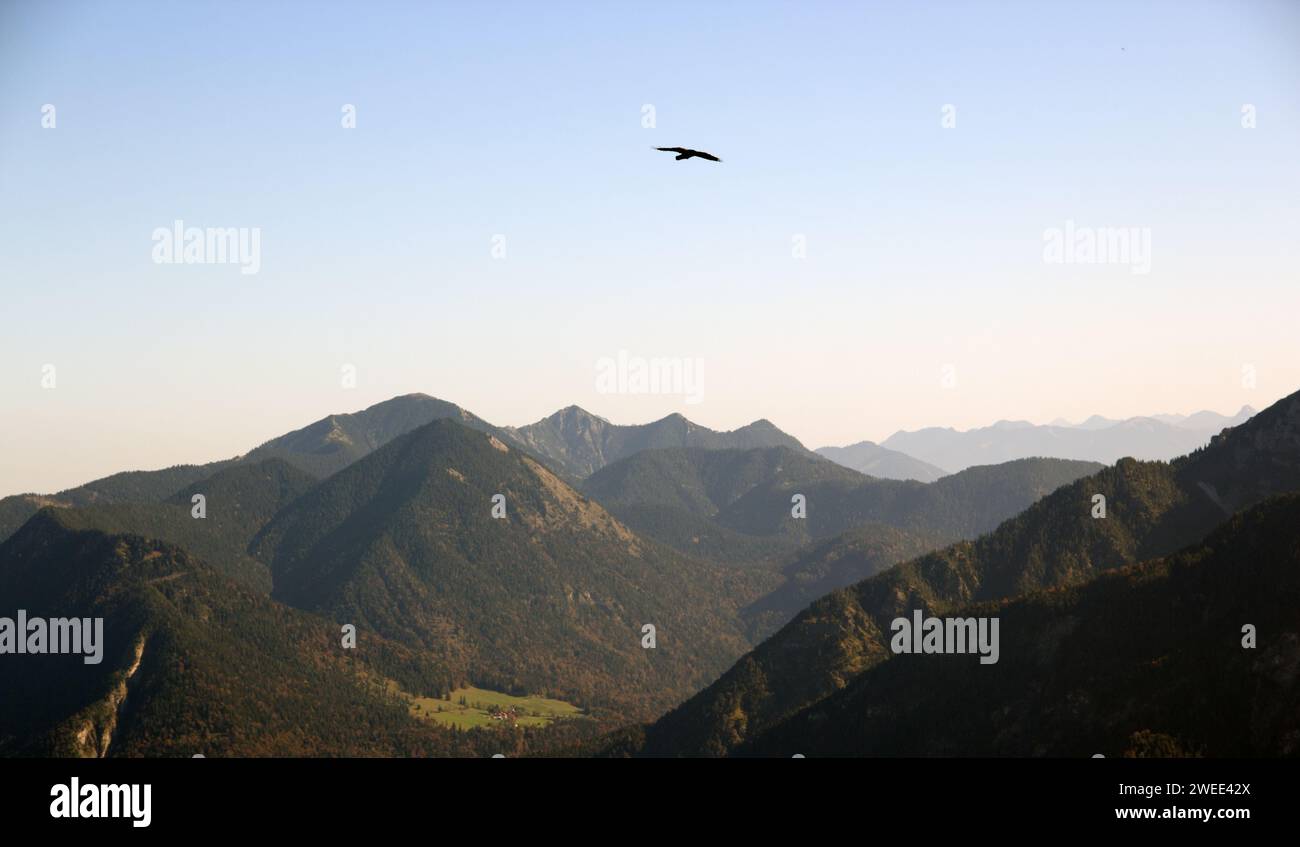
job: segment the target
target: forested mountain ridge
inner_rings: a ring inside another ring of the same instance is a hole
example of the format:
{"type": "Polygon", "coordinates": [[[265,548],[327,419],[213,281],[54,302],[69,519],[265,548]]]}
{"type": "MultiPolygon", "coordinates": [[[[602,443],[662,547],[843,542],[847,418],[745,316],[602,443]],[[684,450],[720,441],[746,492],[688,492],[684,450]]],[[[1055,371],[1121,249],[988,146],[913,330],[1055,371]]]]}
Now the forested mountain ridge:
{"type": "Polygon", "coordinates": [[[635,534],[532,458],[490,435],[439,419],[393,441],[323,482],[277,515],[254,540],[251,551],[271,564],[276,600],[365,626],[422,651],[486,688],[544,694],[584,705],[647,716],[674,704],[713,678],[748,647],[738,609],[774,586],[777,577],[766,571],[743,572],[689,559],[635,534]],[[644,625],[656,627],[657,647],[642,647],[644,625]]]}
{"type": "Polygon", "coordinates": [[[128,502],[60,508],[60,522],[71,528],[100,530],[109,534],[128,534],[161,540],[187,549],[224,575],[263,594],[269,594],[272,587],[270,568],[247,552],[251,540],[273,515],[319,482],[315,478],[279,459],[268,459],[256,463],[227,465],[210,477],[192,482],[161,502],[128,502]],[[193,501],[197,494],[204,498],[200,505],[193,501]],[[203,517],[197,517],[195,510],[201,506],[203,517]]]}
{"type": "Polygon", "coordinates": [[[743,613],[753,633],[769,634],[818,599],[838,589],[857,582],[943,546],[944,540],[936,536],[917,533],[878,523],[870,523],[859,526],[831,539],[801,549],[795,557],[781,568],[782,584],[744,609],[743,613]]]}
{"type": "Polygon", "coordinates": [[[127,503],[154,503],[162,501],[183,486],[204,478],[231,464],[229,460],[200,465],[179,465],[155,471],[129,471],[119,473],[50,495],[32,494],[19,494],[0,498],[0,541],[6,539],[41,508],[48,506],[57,507],[78,507],[108,505],[127,503]]]}
{"type": "Polygon", "coordinates": [[[1028,459],[999,466],[979,467],[929,483],[871,478],[808,452],[778,447],[743,450],[681,449],[649,449],[604,467],[583,482],[582,489],[632,528],[684,552],[701,553],[712,544],[711,554],[724,561],[738,561],[758,553],[771,560],[787,556],[803,543],[831,538],[859,526],[878,522],[943,542],[972,537],[988,530],[1056,488],[1101,467],[1092,463],[1047,459],[1028,459]],[[794,496],[803,496],[805,517],[793,516],[794,496]],[[766,549],[754,543],[754,538],[767,541],[766,549]]]}

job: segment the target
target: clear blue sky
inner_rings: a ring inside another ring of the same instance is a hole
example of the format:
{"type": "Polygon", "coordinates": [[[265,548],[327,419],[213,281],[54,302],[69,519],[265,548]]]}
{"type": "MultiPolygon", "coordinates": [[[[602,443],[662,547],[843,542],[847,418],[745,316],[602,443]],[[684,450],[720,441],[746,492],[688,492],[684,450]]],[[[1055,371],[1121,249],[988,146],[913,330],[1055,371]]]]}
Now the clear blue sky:
{"type": "Polygon", "coordinates": [[[677,411],[718,429],[766,416],[812,446],[886,437],[899,427],[984,425],[999,418],[1056,419],[1261,407],[1300,387],[1300,238],[1300,2],[545,3],[8,3],[0,4],[0,326],[0,493],[61,488],[116,470],[226,457],[316,418],[417,390],[455,401],[497,424],[525,424],[572,402],[626,424],[677,411]],[[618,353],[703,359],[705,401],[596,393],[593,362],[618,353]],[[261,269],[153,264],[151,233],[178,218],[193,226],[261,228],[261,269]],[[1150,229],[1152,273],[1134,276],[1127,267],[1044,264],[1043,231],[1066,224],[1150,229]],[[650,146],[698,146],[725,162],[676,162],[650,146]],[[342,105],[356,105],[357,129],[340,128],[342,105]],[[357,366],[357,388],[340,387],[342,365],[357,366]],[[41,388],[43,365],[57,366],[57,388],[41,388]],[[1257,128],[1242,129],[1242,104],[1255,105],[1257,128]],[[41,128],[41,107],[56,106],[57,128],[41,128]],[[792,237],[807,237],[807,259],[791,258],[792,237]],[[506,235],[506,259],[491,258],[493,235],[506,235]],[[956,106],[956,128],[940,127],[943,105],[956,106]],[[642,128],[642,105],[654,104],[658,126],[642,128]],[[955,366],[957,384],[941,389],[943,366],[955,366]],[[1257,368],[1254,389],[1240,383],[1245,364],[1257,368]]]}

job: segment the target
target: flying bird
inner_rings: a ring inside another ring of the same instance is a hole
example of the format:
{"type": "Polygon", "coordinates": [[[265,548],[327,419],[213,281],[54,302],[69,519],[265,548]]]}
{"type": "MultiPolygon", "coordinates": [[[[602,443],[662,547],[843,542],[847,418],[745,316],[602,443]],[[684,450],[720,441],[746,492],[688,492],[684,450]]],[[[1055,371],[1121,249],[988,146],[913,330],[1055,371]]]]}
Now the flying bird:
{"type": "Polygon", "coordinates": [[[723,160],[706,152],[679,147],[665,147],[663,148],[653,148],[660,151],[678,153],[674,160],[682,160],[697,157],[712,161],[719,162],[723,160]]]}

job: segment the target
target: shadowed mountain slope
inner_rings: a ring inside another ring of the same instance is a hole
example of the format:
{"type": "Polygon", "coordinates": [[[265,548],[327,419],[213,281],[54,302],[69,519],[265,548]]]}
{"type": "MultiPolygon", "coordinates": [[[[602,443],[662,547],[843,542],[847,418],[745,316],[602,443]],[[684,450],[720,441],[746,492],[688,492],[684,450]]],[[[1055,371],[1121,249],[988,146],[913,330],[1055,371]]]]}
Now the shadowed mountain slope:
{"type": "Polygon", "coordinates": [[[1172,463],[1126,461],[1058,489],[988,535],[925,555],[820,599],[739,662],[718,681],[648,729],[643,748],[650,752],[724,753],[841,688],[886,657],[889,621],[910,611],[998,600],[1037,590],[1081,584],[1105,571],[1170,553],[1202,539],[1232,513],[1274,495],[1300,490],[1300,394],[1291,395],[1214,439],[1210,445],[1172,463]],[[1092,518],[1096,494],[1106,497],[1106,518],[1092,518]]]}
{"type": "Polygon", "coordinates": [[[1063,484],[1098,469],[1097,464],[1033,458],[1000,466],[972,468],[930,484],[870,478],[810,453],[781,447],[748,450],[650,449],[603,468],[584,482],[582,489],[634,529],[682,551],[726,561],[742,561],[757,554],[768,560],[787,556],[801,544],[830,538],[859,526],[876,523],[897,527],[938,542],[976,536],[1063,484]],[[806,518],[792,516],[793,496],[805,497],[806,518]]]}
{"type": "Polygon", "coordinates": [[[854,679],[846,688],[769,729],[737,752],[772,755],[971,756],[1181,756],[1239,757],[1300,755],[1300,520],[1300,495],[1283,495],[1242,512],[1202,542],[1173,555],[1105,573],[1083,585],[1037,593],[1018,599],[945,610],[942,615],[999,618],[1000,661],[982,666],[974,655],[895,655],[854,679]],[[1259,646],[1243,647],[1244,624],[1254,626],[1259,646]]]}

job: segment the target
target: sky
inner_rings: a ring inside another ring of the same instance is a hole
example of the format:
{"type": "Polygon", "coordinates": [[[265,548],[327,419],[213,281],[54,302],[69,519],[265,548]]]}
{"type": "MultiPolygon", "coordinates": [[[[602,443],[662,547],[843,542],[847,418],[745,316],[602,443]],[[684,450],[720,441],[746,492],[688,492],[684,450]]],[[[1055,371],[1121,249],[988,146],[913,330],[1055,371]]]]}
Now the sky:
{"type": "Polygon", "coordinates": [[[0,2],[0,495],[60,490],[116,471],[227,458],[317,419],[416,391],[453,401],[497,425],[525,425],[573,403],[618,423],[642,423],[676,411],[718,430],[766,417],[811,447],[885,438],[898,429],[1163,413],[1262,408],[1300,388],[1300,2],[534,3],[51,2],[0,2]],[[243,231],[246,261],[165,262],[173,223],[243,231]],[[621,356],[631,370],[657,359],[699,376],[691,385],[598,379],[621,356]],[[690,146],[724,159],[677,161],[654,146],[690,146]],[[1129,237],[1128,254],[1085,248],[1129,237]]]}

